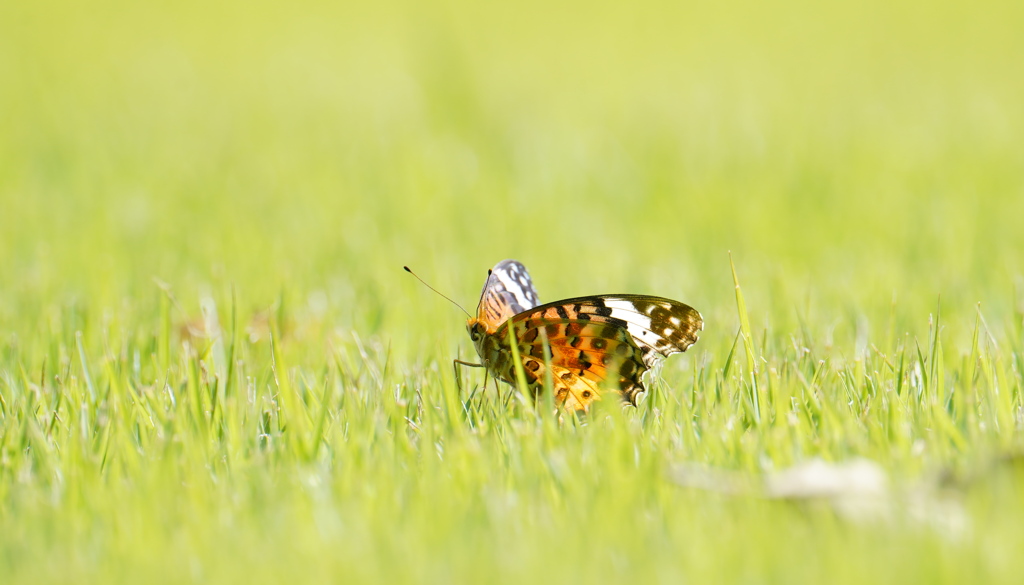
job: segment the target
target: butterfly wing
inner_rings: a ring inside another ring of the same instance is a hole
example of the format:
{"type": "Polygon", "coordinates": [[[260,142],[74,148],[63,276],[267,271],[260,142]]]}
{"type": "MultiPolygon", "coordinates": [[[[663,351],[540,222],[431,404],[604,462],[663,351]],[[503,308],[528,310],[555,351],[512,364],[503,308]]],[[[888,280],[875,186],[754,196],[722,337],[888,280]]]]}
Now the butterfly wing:
{"type": "MultiPolygon", "coordinates": [[[[571,408],[584,409],[598,397],[602,386],[616,388],[631,404],[636,404],[636,396],[645,390],[640,377],[660,360],[674,353],[682,352],[698,340],[698,333],[703,327],[702,317],[695,309],[677,301],[654,296],[618,294],[574,298],[538,306],[515,315],[511,321],[527,375],[532,385],[541,386],[547,377],[553,385],[556,399],[571,408]],[[550,352],[550,362],[545,357],[545,344],[550,352]]],[[[507,328],[503,328],[503,336],[507,339],[507,328]]]]}
{"type": "Polygon", "coordinates": [[[504,260],[496,265],[490,272],[483,288],[477,310],[477,320],[484,325],[489,334],[495,332],[500,325],[517,314],[524,312],[539,305],[539,299],[530,277],[524,265],[514,260],[504,260]]]}

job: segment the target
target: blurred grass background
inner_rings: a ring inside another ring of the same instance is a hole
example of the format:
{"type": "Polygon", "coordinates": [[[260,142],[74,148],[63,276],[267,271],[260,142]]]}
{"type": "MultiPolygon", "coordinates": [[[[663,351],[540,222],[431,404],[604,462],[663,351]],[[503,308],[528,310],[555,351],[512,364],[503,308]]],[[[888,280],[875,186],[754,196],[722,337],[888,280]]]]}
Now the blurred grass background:
{"type": "Polygon", "coordinates": [[[0,3],[0,364],[4,438],[1,574],[25,578],[308,579],[520,580],[538,575],[732,581],[911,578],[936,582],[1017,575],[1015,526],[985,513],[1006,501],[981,499],[992,538],[961,548],[904,526],[879,535],[759,502],[727,502],[678,490],[663,479],[666,466],[686,460],[755,471],[813,456],[870,455],[898,477],[978,461],[1016,446],[1019,425],[1024,191],[1023,7],[1018,1],[924,2],[516,3],[145,2],[36,0],[0,3]],[[529,266],[543,300],[605,292],[640,292],[677,298],[700,308],[708,324],[701,343],[666,365],[668,422],[575,434],[493,415],[494,434],[463,438],[447,361],[471,351],[459,313],[400,271],[404,263],[472,310],[488,267],[508,256],[529,266]],[[744,409],[742,371],[725,366],[739,325],[728,258],[731,249],[746,294],[759,358],[781,367],[780,393],[806,406],[802,383],[784,374],[792,363],[829,362],[816,390],[837,411],[788,427],[783,402],[772,402],[772,429],[755,426],[744,409]],[[846,394],[876,368],[875,388],[896,387],[911,375],[884,367],[899,355],[931,372],[944,360],[951,371],[938,392],[951,426],[927,399],[896,408],[880,390],[861,403],[846,394]],[[394,417],[408,416],[437,441],[400,442],[394,417]],[[274,421],[293,390],[301,443],[274,421]],[[331,455],[308,455],[320,420],[331,455]],[[633,446],[656,461],[639,471],[630,463],[633,446]],[[701,434],[687,435],[685,423],[702,405],[701,434]],[[194,334],[213,314],[226,333],[194,334]],[[978,302],[989,329],[974,348],[978,302]],[[283,380],[267,338],[276,327],[283,380]],[[612,462],[600,458],[599,438],[614,444],[612,462]],[[809,362],[786,352],[807,345],[809,362]]]}

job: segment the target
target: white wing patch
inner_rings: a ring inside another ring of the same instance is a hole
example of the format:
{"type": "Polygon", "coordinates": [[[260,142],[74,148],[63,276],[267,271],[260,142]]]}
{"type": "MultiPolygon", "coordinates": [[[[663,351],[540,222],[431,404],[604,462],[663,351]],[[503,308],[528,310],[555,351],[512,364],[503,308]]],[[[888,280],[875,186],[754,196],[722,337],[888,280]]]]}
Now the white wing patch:
{"type": "Polygon", "coordinates": [[[539,305],[539,299],[526,268],[515,260],[505,260],[500,262],[490,271],[482,291],[477,311],[477,319],[485,323],[489,331],[493,331],[508,318],[539,305]]]}
{"type": "Polygon", "coordinates": [[[605,306],[612,309],[612,317],[623,320],[627,322],[627,329],[630,335],[637,339],[645,341],[649,344],[653,343],[655,334],[661,335],[661,332],[651,332],[651,317],[639,313],[631,301],[606,298],[604,301],[605,306]]]}
{"type": "Polygon", "coordinates": [[[516,304],[524,310],[530,309],[539,305],[539,299],[530,277],[524,266],[519,262],[511,260],[501,261],[493,270],[491,276],[496,278],[504,290],[512,296],[516,304]]]}

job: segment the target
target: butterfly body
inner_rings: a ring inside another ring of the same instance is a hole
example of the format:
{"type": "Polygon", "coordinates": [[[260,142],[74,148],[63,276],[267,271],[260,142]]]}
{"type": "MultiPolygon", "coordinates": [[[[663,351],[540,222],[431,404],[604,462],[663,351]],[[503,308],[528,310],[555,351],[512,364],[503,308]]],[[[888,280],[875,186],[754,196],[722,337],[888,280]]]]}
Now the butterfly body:
{"type": "Polygon", "coordinates": [[[645,390],[641,376],[664,356],[683,351],[697,341],[697,333],[704,325],[697,310],[677,301],[645,295],[619,294],[578,297],[542,305],[524,266],[513,260],[504,260],[491,270],[481,295],[476,317],[468,320],[467,328],[485,367],[493,377],[514,385],[517,376],[513,342],[529,389],[535,398],[548,385],[553,389],[555,403],[572,410],[586,410],[608,387],[618,392],[627,401],[635,405],[637,395],[645,390]]]}

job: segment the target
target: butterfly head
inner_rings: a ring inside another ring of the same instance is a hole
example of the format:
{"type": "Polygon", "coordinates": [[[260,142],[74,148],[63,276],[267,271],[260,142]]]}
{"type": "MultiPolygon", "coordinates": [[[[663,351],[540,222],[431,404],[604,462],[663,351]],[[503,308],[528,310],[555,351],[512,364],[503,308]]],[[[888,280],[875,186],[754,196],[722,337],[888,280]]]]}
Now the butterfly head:
{"type": "Polygon", "coordinates": [[[495,331],[489,331],[486,323],[476,318],[470,318],[467,322],[467,330],[473,343],[475,349],[485,365],[488,365],[494,357],[494,353],[498,348],[499,345],[498,336],[494,335],[495,331]]]}
{"type": "Polygon", "coordinates": [[[470,318],[467,322],[467,329],[472,340],[475,344],[482,340],[487,332],[483,323],[476,318],[470,318]]]}

